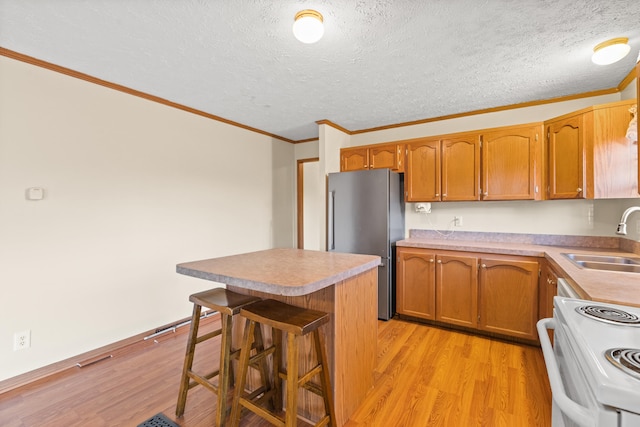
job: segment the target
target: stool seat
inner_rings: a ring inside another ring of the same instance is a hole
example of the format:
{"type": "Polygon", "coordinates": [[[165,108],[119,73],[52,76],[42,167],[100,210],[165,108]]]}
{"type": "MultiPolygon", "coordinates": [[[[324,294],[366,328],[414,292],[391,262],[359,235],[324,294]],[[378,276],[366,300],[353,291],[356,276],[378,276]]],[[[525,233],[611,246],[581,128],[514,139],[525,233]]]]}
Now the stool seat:
{"type": "Polygon", "coordinates": [[[294,306],[278,301],[270,299],[266,299],[241,308],[240,313],[243,317],[274,328],[300,336],[308,333],[316,329],[323,324],[329,321],[329,315],[323,312],[294,306]]]}
{"type": "MultiPolygon", "coordinates": [[[[201,385],[217,394],[217,401],[216,424],[221,427],[225,424],[228,407],[227,398],[229,387],[234,381],[232,370],[231,359],[238,357],[240,351],[232,349],[232,318],[239,313],[242,308],[259,301],[258,297],[236,293],[223,288],[215,288],[190,295],[189,299],[193,304],[193,310],[190,328],[176,408],[176,416],[181,417],[184,413],[188,391],[196,386],[201,385]],[[220,351],[220,362],[218,367],[207,374],[194,372],[192,368],[195,355],[196,345],[213,338],[221,336],[220,351]],[[221,328],[205,334],[199,335],[199,326],[202,306],[220,313],[221,323],[221,328]],[[217,384],[211,381],[217,376],[218,380],[217,384]]],[[[264,349],[261,332],[256,329],[254,339],[256,352],[264,349]]],[[[265,363],[258,367],[263,378],[267,376],[267,367],[265,363]]]]}
{"type": "Polygon", "coordinates": [[[318,328],[329,321],[329,314],[320,311],[293,306],[279,301],[268,299],[250,304],[241,308],[240,315],[247,319],[238,363],[239,370],[230,419],[230,426],[238,427],[243,407],[274,425],[280,427],[293,427],[297,425],[297,413],[298,389],[303,388],[322,397],[326,413],[316,423],[314,427],[335,426],[336,422],[327,355],[322,334],[318,328]],[[275,411],[270,411],[251,399],[244,391],[248,366],[254,360],[263,360],[269,356],[273,357],[273,385],[264,383],[264,389],[268,390],[275,411]],[[301,374],[299,370],[299,342],[306,334],[311,334],[318,364],[301,374]],[[250,358],[253,335],[264,326],[271,327],[273,344],[250,358]],[[284,418],[278,413],[283,409],[282,388],[280,384],[282,380],[286,381],[285,395],[286,405],[284,418]],[[282,334],[286,334],[286,367],[282,365],[283,344],[282,334]],[[311,381],[317,375],[320,379],[319,385],[311,381]]]}
{"type": "Polygon", "coordinates": [[[223,288],[215,288],[190,295],[189,300],[195,304],[211,309],[230,316],[238,314],[241,308],[251,303],[260,301],[260,298],[253,296],[236,293],[223,288]]]}

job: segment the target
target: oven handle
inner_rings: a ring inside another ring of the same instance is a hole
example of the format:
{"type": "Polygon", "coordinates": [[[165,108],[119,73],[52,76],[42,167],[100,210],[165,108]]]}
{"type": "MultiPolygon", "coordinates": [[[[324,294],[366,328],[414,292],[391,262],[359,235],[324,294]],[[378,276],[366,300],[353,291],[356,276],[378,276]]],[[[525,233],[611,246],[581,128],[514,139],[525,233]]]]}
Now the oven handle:
{"type": "Polygon", "coordinates": [[[589,427],[596,427],[596,418],[592,412],[587,408],[575,402],[566,394],[561,378],[552,346],[548,335],[547,330],[556,328],[556,321],[553,317],[540,320],[537,324],[538,333],[547,370],[553,398],[561,411],[572,420],[582,426],[589,427]]]}

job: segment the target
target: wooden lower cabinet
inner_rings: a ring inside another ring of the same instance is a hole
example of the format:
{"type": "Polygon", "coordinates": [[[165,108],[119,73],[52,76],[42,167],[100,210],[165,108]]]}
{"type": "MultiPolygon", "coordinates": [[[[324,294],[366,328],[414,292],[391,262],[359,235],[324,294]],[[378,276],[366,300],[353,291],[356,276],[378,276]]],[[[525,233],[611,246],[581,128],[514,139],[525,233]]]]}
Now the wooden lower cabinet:
{"type": "Polygon", "coordinates": [[[483,257],[480,261],[479,278],[479,298],[478,309],[479,315],[478,328],[490,332],[532,340],[537,339],[536,324],[538,317],[538,286],[540,271],[539,262],[504,257],[496,258],[483,257]]]}
{"type": "Polygon", "coordinates": [[[539,293],[539,318],[548,318],[553,317],[553,299],[557,294],[558,278],[558,274],[545,262],[543,266],[540,280],[539,293]]]}
{"type": "Polygon", "coordinates": [[[396,259],[397,266],[396,279],[396,310],[399,314],[430,320],[435,320],[435,253],[427,250],[401,247],[397,248],[396,259]]]}
{"type": "Polygon", "coordinates": [[[477,324],[478,303],[478,287],[477,282],[478,258],[471,256],[449,255],[438,254],[436,268],[436,320],[456,325],[475,328],[477,324]]]}
{"type": "Polygon", "coordinates": [[[536,324],[539,311],[539,287],[540,263],[537,258],[464,252],[446,251],[419,248],[397,247],[397,312],[401,315],[429,320],[531,341],[537,340],[536,324]]]}

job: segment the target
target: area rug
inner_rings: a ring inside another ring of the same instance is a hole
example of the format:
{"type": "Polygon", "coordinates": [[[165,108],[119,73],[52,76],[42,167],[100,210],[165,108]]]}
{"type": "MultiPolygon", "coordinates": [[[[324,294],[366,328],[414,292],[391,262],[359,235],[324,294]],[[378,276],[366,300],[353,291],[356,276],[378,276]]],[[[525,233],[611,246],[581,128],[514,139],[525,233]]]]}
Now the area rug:
{"type": "Polygon", "coordinates": [[[137,426],[138,427],[179,427],[179,425],[172,421],[168,418],[162,413],[158,413],[152,417],[137,426]]]}

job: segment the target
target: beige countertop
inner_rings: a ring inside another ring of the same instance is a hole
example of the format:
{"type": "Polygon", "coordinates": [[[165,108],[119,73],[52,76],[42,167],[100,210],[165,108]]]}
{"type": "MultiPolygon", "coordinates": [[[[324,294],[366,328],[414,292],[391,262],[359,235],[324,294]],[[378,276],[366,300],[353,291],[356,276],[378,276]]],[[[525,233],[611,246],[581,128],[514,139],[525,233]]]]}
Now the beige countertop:
{"type": "Polygon", "coordinates": [[[562,253],[607,254],[638,257],[638,255],[615,248],[597,248],[566,246],[555,246],[513,242],[504,242],[477,240],[449,240],[441,238],[412,237],[395,243],[398,246],[486,253],[537,257],[546,258],[561,277],[567,278],[575,289],[583,298],[598,301],[640,307],[640,273],[630,273],[579,268],[562,253]]]}
{"type": "Polygon", "coordinates": [[[264,292],[275,295],[295,296],[306,295],[334,284],[376,267],[382,262],[379,256],[361,255],[286,248],[280,248],[178,264],[176,269],[178,273],[246,289],[264,292]]]}

